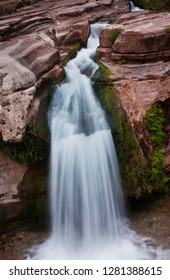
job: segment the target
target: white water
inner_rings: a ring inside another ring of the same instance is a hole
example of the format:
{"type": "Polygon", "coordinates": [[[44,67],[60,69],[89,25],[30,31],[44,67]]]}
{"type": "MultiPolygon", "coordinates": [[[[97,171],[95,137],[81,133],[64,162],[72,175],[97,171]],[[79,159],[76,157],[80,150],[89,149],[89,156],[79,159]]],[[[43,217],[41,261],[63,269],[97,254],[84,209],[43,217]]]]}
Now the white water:
{"type": "Polygon", "coordinates": [[[134,4],[131,0],[130,2],[131,12],[142,11],[144,11],[144,9],[142,9],[134,5],[134,4]]]}
{"type": "Polygon", "coordinates": [[[49,114],[49,120],[51,132],[51,146],[50,191],[51,215],[51,235],[47,240],[33,251],[34,259],[141,259],[164,258],[164,251],[154,249],[148,246],[147,247],[148,239],[139,237],[130,229],[125,221],[124,204],[118,165],[112,136],[103,111],[93,91],[90,79],[98,67],[90,58],[94,56],[98,43],[98,32],[106,24],[95,24],[91,26],[91,35],[88,41],[88,48],[80,51],[74,59],[69,62],[65,68],[66,74],[66,80],[56,87],[49,114]]]}

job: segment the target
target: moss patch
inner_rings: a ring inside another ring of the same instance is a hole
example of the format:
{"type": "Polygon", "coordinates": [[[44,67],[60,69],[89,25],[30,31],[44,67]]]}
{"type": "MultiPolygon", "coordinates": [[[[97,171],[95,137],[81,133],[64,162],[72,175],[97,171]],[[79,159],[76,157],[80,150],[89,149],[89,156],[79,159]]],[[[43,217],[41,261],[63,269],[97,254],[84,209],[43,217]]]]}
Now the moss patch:
{"type": "Polygon", "coordinates": [[[165,29],[166,32],[169,33],[170,33],[170,26],[167,26],[165,29]]]}
{"type": "Polygon", "coordinates": [[[39,161],[43,159],[48,155],[49,147],[48,143],[47,143],[40,138],[36,136],[34,131],[32,122],[30,122],[27,127],[25,139],[21,142],[19,143],[11,143],[0,141],[0,146],[3,152],[4,152],[12,159],[20,163],[25,164],[32,164],[39,161]]]}
{"type": "Polygon", "coordinates": [[[117,29],[113,29],[109,34],[108,36],[108,40],[113,43],[114,43],[119,35],[120,31],[117,29]]]}
{"type": "Polygon", "coordinates": [[[122,60],[118,60],[113,63],[121,65],[123,64],[126,64],[127,62],[127,60],[125,59],[120,59],[122,60]]]}
{"type": "Polygon", "coordinates": [[[111,74],[109,70],[100,63],[99,68],[94,77],[94,85],[95,91],[105,111],[112,130],[115,142],[118,157],[123,180],[123,183],[125,191],[129,197],[134,197],[138,199],[148,195],[152,192],[152,187],[148,184],[147,177],[147,164],[145,160],[141,149],[139,143],[132,130],[125,113],[121,107],[121,103],[119,94],[115,88],[113,83],[110,78],[111,74]]]}
{"type": "Polygon", "coordinates": [[[154,185],[156,190],[161,191],[168,191],[168,182],[170,182],[170,179],[165,172],[163,159],[164,159],[162,148],[165,138],[164,126],[165,126],[166,121],[164,109],[158,104],[155,104],[147,111],[145,123],[147,128],[149,131],[151,137],[153,148],[153,153],[150,158],[151,168],[151,172],[149,178],[150,182],[154,185]]]}

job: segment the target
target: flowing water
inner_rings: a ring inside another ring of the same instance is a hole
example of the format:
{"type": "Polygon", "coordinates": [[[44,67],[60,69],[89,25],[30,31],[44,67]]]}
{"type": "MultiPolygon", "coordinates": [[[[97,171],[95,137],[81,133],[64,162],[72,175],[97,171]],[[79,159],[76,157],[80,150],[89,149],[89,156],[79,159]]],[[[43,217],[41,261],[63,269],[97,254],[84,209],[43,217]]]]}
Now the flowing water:
{"type": "Polygon", "coordinates": [[[134,4],[131,0],[130,3],[131,12],[135,12],[144,11],[144,10],[134,5],[134,4]]]}
{"type": "Polygon", "coordinates": [[[96,49],[99,44],[98,33],[106,24],[100,23],[91,25],[91,35],[88,41],[87,49],[80,50],[75,58],[70,61],[65,68],[66,78],[61,84],[56,86],[55,91],[48,114],[51,136],[50,188],[51,226],[51,233],[49,238],[42,244],[34,249],[34,259],[137,259],[164,258],[162,251],[151,248],[148,244],[148,239],[137,236],[129,227],[125,220],[125,210],[119,171],[115,149],[110,129],[106,120],[104,112],[94,93],[92,86],[91,78],[98,68],[98,65],[91,59],[95,54],[96,49]]]}

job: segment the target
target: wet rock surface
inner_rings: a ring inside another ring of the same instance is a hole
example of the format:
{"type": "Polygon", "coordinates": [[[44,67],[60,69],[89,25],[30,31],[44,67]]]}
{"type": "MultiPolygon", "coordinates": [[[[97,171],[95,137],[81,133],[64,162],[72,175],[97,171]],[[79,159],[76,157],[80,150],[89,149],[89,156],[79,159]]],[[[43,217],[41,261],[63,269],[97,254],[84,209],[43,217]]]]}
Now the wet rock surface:
{"type": "Polygon", "coordinates": [[[0,50],[1,54],[0,65],[3,65],[0,69],[0,113],[1,117],[0,124],[0,132],[4,141],[16,142],[22,140],[28,123],[32,117],[36,115],[39,107],[35,108],[35,93],[38,88],[63,76],[62,68],[72,53],[76,51],[81,45],[85,44],[89,35],[89,22],[97,20],[101,18],[108,18],[116,16],[117,14],[129,11],[129,4],[127,0],[119,1],[113,1],[109,0],[101,1],[82,1],[78,0],[70,1],[58,1],[44,0],[31,5],[19,8],[14,13],[0,17],[0,50]],[[9,79],[14,81],[8,83],[8,93],[6,86],[9,79]],[[22,101],[23,97],[26,101],[23,105],[22,101]],[[34,113],[31,112],[34,106],[34,113]],[[13,109],[15,103],[16,110],[13,109]],[[16,116],[11,119],[11,115],[16,116]],[[17,73],[17,81],[16,78],[16,71],[17,73]]]}
{"type": "Polygon", "coordinates": [[[9,233],[1,234],[0,237],[0,259],[3,260],[21,260],[29,258],[30,252],[30,250],[34,245],[39,244],[43,241],[44,241],[47,236],[47,232],[43,231],[39,232],[40,231],[26,230],[21,230],[19,231],[14,231],[9,233]]]}
{"type": "Polygon", "coordinates": [[[42,0],[1,0],[0,7],[0,15],[3,15],[16,12],[17,9],[24,6],[32,4],[36,2],[40,1],[42,0]]]}
{"type": "Polygon", "coordinates": [[[100,46],[97,51],[97,57],[112,73],[110,78],[113,82],[115,87],[120,94],[121,104],[123,109],[126,113],[135,134],[142,145],[143,152],[148,154],[151,153],[151,142],[148,135],[148,132],[144,124],[147,110],[154,104],[159,103],[165,108],[166,114],[166,125],[165,130],[167,138],[163,147],[166,169],[169,170],[169,135],[168,128],[170,119],[168,113],[169,109],[170,87],[170,33],[168,30],[168,26],[170,26],[170,13],[152,13],[149,11],[143,11],[141,12],[134,12],[130,14],[126,14],[121,16],[112,24],[103,29],[100,35],[100,46]]]}
{"type": "Polygon", "coordinates": [[[148,237],[152,237],[153,239],[153,244],[165,248],[170,248],[170,217],[168,213],[169,213],[170,209],[170,196],[166,196],[166,197],[160,199],[153,202],[145,202],[142,206],[140,205],[131,216],[131,220],[132,228],[134,228],[137,233],[148,237]]]}
{"type": "Polygon", "coordinates": [[[131,14],[127,14],[120,16],[118,20],[114,24],[107,27],[102,31],[100,38],[100,43],[101,47],[108,48],[112,47],[112,54],[111,56],[113,60],[118,60],[125,59],[129,61],[142,61],[142,62],[158,60],[169,60],[170,56],[170,32],[168,32],[168,26],[170,26],[170,13],[160,13],[154,14],[148,11],[142,12],[135,12],[131,14]]]}
{"type": "MultiPolygon", "coordinates": [[[[135,210],[131,211],[130,218],[131,227],[140,235],[153,238],[150,243],[154,246],[161,247],[166,249],[170,248],[170,219],[169,215],[170,207],[170,197],[168,196],[161,199],[134,206],[135,210]]],[[[19,230],[21,231],[14,231],[9,233],[5,233],[0,235],[0,260],[7,259],[24,259],[28,258],[31,254],[30,249],[35,245],[39,244],[45,240],[48,235],[48,231],[19,230]]]]}
{"type": "MultiPolygon", "coordinates": [[[[51,96],[48,86],[64,77],[64,71],[63,67],[68,60],[74,55],[80,47],[85,45],[89,35],[89,23],[102,18],[109,18],[121,13],[130,11],[128,0],[110,0],[100,1],[72,0],[68,1],[64,0],[55,1],[49,0],[38,1],[32,0],[2,0],[0,6],[0,113],[0,141],[7,143],[23,143],[27,137],[27,129],[30,123],[34,126],[35,130],[31,132],[48,141],[48,137],[49,131],[45,131],[46,119],[46,115],[51,96]],[[43,90],[46,85],[46,91],[43,90]]],[[[0,173],[0,204],[1,202],[2,224],[5,218],[17,216],[20,208],[26,207],[25,202],[29,200],[38,209],[41,207],[35,203],[35,190],[32,189],[34,182],[26,182],[22,179],[25,174],[24,168],[28,169],[32,168],[27,163],[27,167],[23,167],[22,164],[18,164],[14,161],[10,166],[10,170],[5,166],[4,156],[0,156],[0,165],[2,173],[0,173]],[[16,170],[16,165],[19,167],[18,176],[13,176],[12,170],[16,170]],[[13,180],[12,184],[5,176],[7,171],[13,180]],[[7,200],[10,196],[11,201],[7,200]]],[[[37,188],[41,188],[42,183],[41,176],[37,175],[37,188]]],[[[45,190],[41,191],[43,198],[45,195],[45,190]]],[[[33,207],[28,205],[28,208],[33,207]]]]}
{"type": "MultiPolygon", "coordinates": [[[[129,12],[129,2],[124,0],[86,1],[75,0],[65,1],[57,1],[45,0],[25,7],[14,7],[15,13],[1,16],[0,21],[0,111],[0,133],[4,141],[17,142],[22,141],[28,123],[37,116],[41,103],[41,92],[37,96],[37,90],[48,83],[64,76],[63,66],[81,45],[85,45],[89,32],[89,23],[104,18],[113,18],[121,13],[129,12]]],[[[168,13],[154,14],[147,12],[122,15],[115,23],[114,26],[108,27],[101,34],[101,46],[98,51],[98,58],[112,71],[112,80],[121,97],[121,105],[126,112],[133,128],[139,139],[145,137],[146,145],[150,145],[143,129],[143,120],[149,107],[156,102],[168,102],[170,95],[170,70],[169,66],[170,50],[170,34],[166,27],[170,26],[170,18],[168,13]],[[113,29],[118,30],[114,43],[107,38],[113,29]]],[[[136,230],[150,236],[155,237],[159,244],[163,244],[168,238],[170,228],[167,211],[169,207],[169,197],[162,202],[155,202],[150,205],[149,216],[146,209],[132,216],[132,222],[136,230]],[[160,231],[162,226],[164,230],[160,231]]],[[[45,233],[26,231],[17,231],[1,235],[1,248],[0,255],[2,259],[21,259],[26,257],[28,247],[43,237],[45,233]]],[[[17,200],[13,192],[5,192],[5,178],[0,174],[0,182],[3,187],[2,194],[17,200]]],[[[165,162],[168,171],[170,164],[169,151],[169,135],[165,146],[165,162]]],[[[21,200],[25,201],[26,192],[31,186],[26,184],[26,191],[21,200]]],[[[19,176],[14,183],[17,194],[19,176]]],[[[9,215],[14,212],[14,208],[9,206],[9,215]]],[[[167,136],[169,133],[169,122],[166,126],[167,136]]],[[[0,160],[3,169],[3,156],[0,160]]],[[[165,245],[169,247],[169,240],[165,245]]],[[[42,207],[33,205],[38,209],[42,207]]],[[[21,183],[23,188],[25,183],[21,183]]]]}

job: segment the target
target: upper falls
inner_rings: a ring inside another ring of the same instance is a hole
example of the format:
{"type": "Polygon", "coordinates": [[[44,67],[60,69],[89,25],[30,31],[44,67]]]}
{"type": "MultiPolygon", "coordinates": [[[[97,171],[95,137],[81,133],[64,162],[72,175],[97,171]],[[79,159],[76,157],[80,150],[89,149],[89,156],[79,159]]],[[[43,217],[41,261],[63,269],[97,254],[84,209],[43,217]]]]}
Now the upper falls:
{"type": "Polygon", "coordinates": [[[125,210],[118,164],[111,131],[106,120],[105,113],[95,95],[92,85],[91,78],[99,66],[92,60],[99,42],[98,35],[102,27],[106,25],[105,23],[98,23],[91,26],[91,34],[87,45],[87,49],[81,49],[75,58],[68,62],[67,66],[65,67],[66,77],[64,81],[56,87],[48,114],[49,124],[51,132],[50,188],[51,230],[51,234],[49,238],[35,250],[34,259],[99,259],[143,259],[163,257],[162,252],[146,245],[146,238],[139,237],[130,229],[125,220],[125,210]]]}

